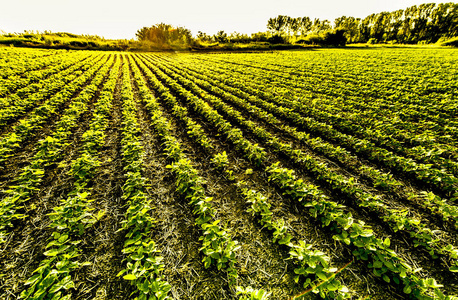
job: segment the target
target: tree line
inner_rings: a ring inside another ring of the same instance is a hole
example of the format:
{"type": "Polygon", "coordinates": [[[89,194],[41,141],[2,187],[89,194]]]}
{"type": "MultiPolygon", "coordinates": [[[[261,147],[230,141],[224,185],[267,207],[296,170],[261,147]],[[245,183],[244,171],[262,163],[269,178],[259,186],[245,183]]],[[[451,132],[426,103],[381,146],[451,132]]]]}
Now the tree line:
{"type": "Polygon", "coordinates": [[[212,36],[200,31],[194,39],[190,31],[184,28],[161,23],[148,27],[144,27],[137,31],[136,36],[139,41],[150,43],[160,48],[183,46],[192,46],[202,43],[240,43],[267,42],[273,44],[318,44],[343,46],[347,43],[402,43],[406,44],[427,43],[434,43],[441,39],[453,38],[458,36],[458,4],[451,3],[430,3],[417,5],[391,12],[382,12],[372,14],[363,19],[359,18],[344,16],[335,19],[333,23],[328,20],[312,19],[308,16],[295,18],[283,15],[268,19],[266,32],[255,33],[250,35],[236,32],[228,34],[221,30],[212,36]]]}
{"type": "Polygon", "coordinates": [[[255,47],[272,44],[310,44],[343,46],[347,43],[396,43],[400,44],[435,43],[444,40],[448,41],[442,44],[458,46],[458,3],[436,3],[421,4],[391,12],[374,13],[362,19],[353,17],[343,16],[335,19],[333,23],[328,20],[312,19],[306,16],[297,18],[281,15],[267,20],[267,31],[249,34],[233,32],[229,34],[221,30],[212,35],[199,31],[195,38],[189,29],[162,23],[139,29],[136,33],[137,41],[131,40],[106,40],[100,36],[78,35],[67,33],[38,32],[28,31],[21,33],[7,33],[0,31],[0,44],[27,47],[32,47],[68,49],[131,50],[164,50],[187,49],[191,47],[212,47],[216,44],[229,45],[236,43],[256,43],[255,47]]]}
{"type": "Polygon", "coordinates": [[[316,18],[313,20],[308,17],[302,17],[294,18],[287,16],[280,15],[275,18],[270,18],[267,23],[267,29],[275,35],[292,42],[298,42],[310,40],[321,36],[323,38],[327,34],[342,34],[348,43],[365,43],[369,42],[380,43],[387,43],[385,42],[412,44],[415,43],[434,43],[443,38],[452,38],[458,36],[458,4],[451,3],[431,3],[423,4],[391,12],[384,12],[372,14],[363,19],[359,18],[343,16],[335,19],[333,27],[329,20],[321,20],[316,18]]]}

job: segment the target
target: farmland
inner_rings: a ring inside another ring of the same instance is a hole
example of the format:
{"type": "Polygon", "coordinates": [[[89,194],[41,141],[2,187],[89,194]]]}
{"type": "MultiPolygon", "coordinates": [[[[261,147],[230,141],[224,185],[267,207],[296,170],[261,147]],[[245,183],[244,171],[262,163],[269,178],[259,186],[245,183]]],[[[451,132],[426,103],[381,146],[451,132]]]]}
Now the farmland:
{"type": "Polygon", "coordinates": [[[287,299],[300,294],[306,299],[365,299],[451,299],[458,296],[458,51],[444,48],[411,48],[323,49],[300,51],[201,54],[136,53],[0,48],[0,299],[203,299],[287,299]]]}

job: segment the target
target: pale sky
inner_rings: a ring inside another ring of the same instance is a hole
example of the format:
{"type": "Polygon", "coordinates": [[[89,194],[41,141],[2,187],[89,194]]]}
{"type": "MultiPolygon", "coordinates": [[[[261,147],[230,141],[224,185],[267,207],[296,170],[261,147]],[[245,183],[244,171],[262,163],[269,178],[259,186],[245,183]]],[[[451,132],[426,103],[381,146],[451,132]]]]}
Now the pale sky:
{"type": "Polygon", "coordinates": [[[410,0],[282,0],[196,0],[192,1],[180,0],[80,0],[0,0],[0,31],[9,32],[22,32],[26,30],[45,30],[69,32],[77,34],[91,34],[110,38],[133,39],[137,30],[145,26],[150,26],[161,22],[175,26],[182,26],[191,30],[194,36],[199,31],[214,35],[218,30],[223,30],[227,33],[237,32],[250,34],[255,32],[266,31],[267,20],[280,14],[295,17],[307,16],[311,18],[327,19],[332,22],[338,17],[343,15],[363,18],[370,14],[385,11],[391,11],[425,3],[457,2],[456,1],[410,0]]]}

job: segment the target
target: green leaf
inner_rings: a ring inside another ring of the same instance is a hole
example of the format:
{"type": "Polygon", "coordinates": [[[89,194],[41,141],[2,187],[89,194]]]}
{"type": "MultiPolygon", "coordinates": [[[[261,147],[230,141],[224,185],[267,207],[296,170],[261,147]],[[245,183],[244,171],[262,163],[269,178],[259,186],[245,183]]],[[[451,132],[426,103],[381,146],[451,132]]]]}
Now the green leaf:
{"type": "Polygon", "coordinates": [[[57,261],[56,268],[59,270],[68,265],[69,261],[67,260],[63,260],[58,262],[57,261]]]}
{"type": "Polygon", "coordinates": [[[30,278],[26,281],[25,285],[31,285],[33,284],[41,278],[42,274],[36,274],[30,278]]]}
{"type": "Polygon", "coordinates": [[[403,290],[403,291],[405,294],[409,294],[413,291],[412,290],[410,286],[405,286],[403,290]]]}
{"type": "Polygon", "coordinates": [[[390,245],[390,239],[388,238],[386,238],[383,243],[386,247],[389,247],[390,245]]]}
{"type": "Polygon", "coordinates": [[[392,263],[388,261],[385,261],[384,263],[387,268],[391,270],[395,268],[394,267],[392,263]]]}
{"type": "Polygon", "coordinates": [[[327,278],[326,274],[322,272],[318,272],[316,275],[321,279],[323,280],[327,280],[327,278]]]}
{"type": "Polygon", "coordinates": [[[52,298],[50,299],[53,300],[60,300],[61,298],[62,293],[60,291],[56,293],[55,292],[52,298]]]}
{"type": "Polygon", "coordinates": [[[443,287],[443,285],[442,284],[438,284],[434,278],[428,278],[426,281],[429,287],[434,288],[434,289],[437,288],[443,287]]]}
{"type": "Polygon", "coordinates": [[[375,276],[380,277],[381,277],[381,273],[380,272],[378,269],[373,269],[373,272],[375,276]]]}
{"type": "Polygon", "coordinates": [[[123,275],[123,279],[128,280],[133,280],[137,279],[135,275],[133,274],[128,274],[124,276],[123,275]]]}
{"type": "Polygon", "coordinates": [[[61,243],[63,243],[68,239],[68,235],[63,235],[57,240],[61,243]]]}
{"type": "Polygon", "coordinates": [[[281,245],[286,244],[288,244],[290,241],[292,237],[288,234],[288,235],[280,240],[279,241],[278,243],[281,245]]]}
{"type": "Polygon", "coordinates": [[[51,287],[49,291],[49,293],[53,294],[54,293],[58,292],[59,290],[63,288],[64,284],[61,282],[63,281],[59,282],[58,282],[51,287]]]}
{"type": "Polygon", "coordinates": [[[44,253],[45,256],[55,256],[59,254],[59,249],[53,249],[49,250],[45,252],[44,253]]]}
{"type": "Polygon", "coordinates": [[[67,281],[63,287],[66,291],[67,290],[71,288],[75,288],[75,283],[72,281],[68,281],[68,283],[67,281]]]}
{"type": "Polygon", "coordinates": [[[205,268],[209,268],[211,264],[211,259],[210,257],[206,257],[203,259],[204,265],[205,268]]]}
{"type": "Polygon", "coordinates": [[[27,299],[32,295],[35,290],[35,287],[32,287],[28,289],[21,292],[20,297],[22,299],[27,299]]]}
{"type": "Polygon", "coordinates": [[[451,266],[449,269],[449,271],[454,272],[458,272],[458,266],[451,266]]]}
{"type": "Polygon", "coordinates": [[[384,281],[386,281],[388,284],[390,282],[390,278],[385,274],[386,275],[382,275],[384,276],[382,277],[384,281]]]}
{"type": "Polygon", "coordinates": [[[38,289],[41,290],[45,290],[53,284],[56,280],[57,279],[55,274],[50,274],[38,285],[38,289]]]}
{"type": "Polygon", "coordinates": [[[130,258],[136,261],[138,261],[144,258],[144,255],[142,254],[140,255],[134,254],[130,256],[130,258]]]}

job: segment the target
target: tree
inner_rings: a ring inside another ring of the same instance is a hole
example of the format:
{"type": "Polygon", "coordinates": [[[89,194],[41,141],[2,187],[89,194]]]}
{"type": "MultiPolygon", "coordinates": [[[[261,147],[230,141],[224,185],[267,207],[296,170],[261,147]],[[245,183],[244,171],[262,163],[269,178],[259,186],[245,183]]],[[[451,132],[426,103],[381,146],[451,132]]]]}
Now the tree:
{"type": "Polygon", "coordinates": [[[359,24],[361,20],[358,18],[342,16],[343,17],[337,18],[335,19],[334,24],[336,30],[344,30],[344,36],[348,42],[358,42],[359,33],[358,28],[359,24]]]}
{"type": "Polygon", "coordinates": [[[301,27],[301,18],[290,18],[289,21],[289,27],[293,33],[294,36],[298,36],[297,35],[301,27]]]}
{"type": "Polygon", "coordinates": [[[200,31],[198,31],[197,38],[199,40],[205,42],[209,42],[213,40],[211,36],[207,34],[200,31]]]}
{"type": "Polygon", "coordinates": [[[326,20],[321,21],[319,18],[315,18],[311,27],[311,31],[316,34],[322,33],[331,29],[332,29],[330,21],[326,20]]]}
{"type": "Polygon", "coordinates": [[[160,47],[164,47],[176,44],[183,45],[190,45],[193,41],[191,31],[183,27],[174,27],[168,24],[161,23],[148,27],[143,27],[137,31],[136,36],[139,41],[148,41],[153,43],[160,47]]]}
{"type": "Polygon", "coordinates": [[[387,31],[388,38],[386,39],[389,41],[399,41],[399,36],[398,38],[399,31],[402,26],[403,22],[403,18],[404,12],[403,10],[396,10],[398,11],[391,12],[390,16],[389,27],[387,31]]]}
{"type": "Polygon", "coordinates": [[[247,43],[251,42],[251,38],[246,34],[238,33],[239,32],[234,32],[230,34],[228,38],[230,42],[235,43],[247,43]]]}
{"type": "Polygon", "coordinates": [[[324,40],[323,42],[328,45],[339,46],[345,46],[347,40],[345,36],[344,37],[345,31],[346,30],[340,29],[333,31],[329,31],[324,34],[324,40]]]}
{"type": "Polygon", "coordinates": [[[373,21],[370,31],[370,37],[375,39],[380,42],[381,41],[385,41],[386,39],[385,30],[388,28],[390,20],[390,14],[387,12],[382,12],[378,14],[374,14],[372,19],[373,21]]]}
{"type": "Polygon", "coordinates": [[[312,27],[312,22],[309,17],[302,17],[300,21],[300,28],[301,34],[302,36],[306,36],[309,31],[310,33],[310,31],[312,27]]]}
{"type": "Polygon", "coordinates": [[[412,30],[413,39],[418,42],[419,41],[425,41],[425,40],[429,42],[431,39],[430,33],[428,31],[428,23],[433,11],[435,7],[435,3],[430,3],[424,4],[419,5],[416,11],[415,16],[414,28],[412,30]]]}
{"type": "Polygon", "coordinates": [[[275,33],[276,35],[280,35],[285,31],[287,23],[287,21],[289,17],[281,15],[280,15],[275,18],[270,18],[268,21],[267,26],[268,30],[275,33]]]}
{"type": "Polygon", "coordinates": [[[221,30],[219,31],[218,31],[216,35],[214,35],[215,42],[216,41],[220,43],[224,43],[228,42],[227,34],[222,30],[221,30]]]}
{"type": "Polygon", "coordinates": [[[251,34],[251,40],[257,42],[267,42],[267,41],[270,36],[267,32],[257,32],[259,33],[255,33],[251,34]]]}
{"type": "Polygon", "coordinates": [[[358,42],[367,42],[371,38],[370,33],[371,35],[371,25],[370,23],[371,19],[369,15],[369,17],[367,17],[361,21],[358,28],[359,34],[358,42]]]}

